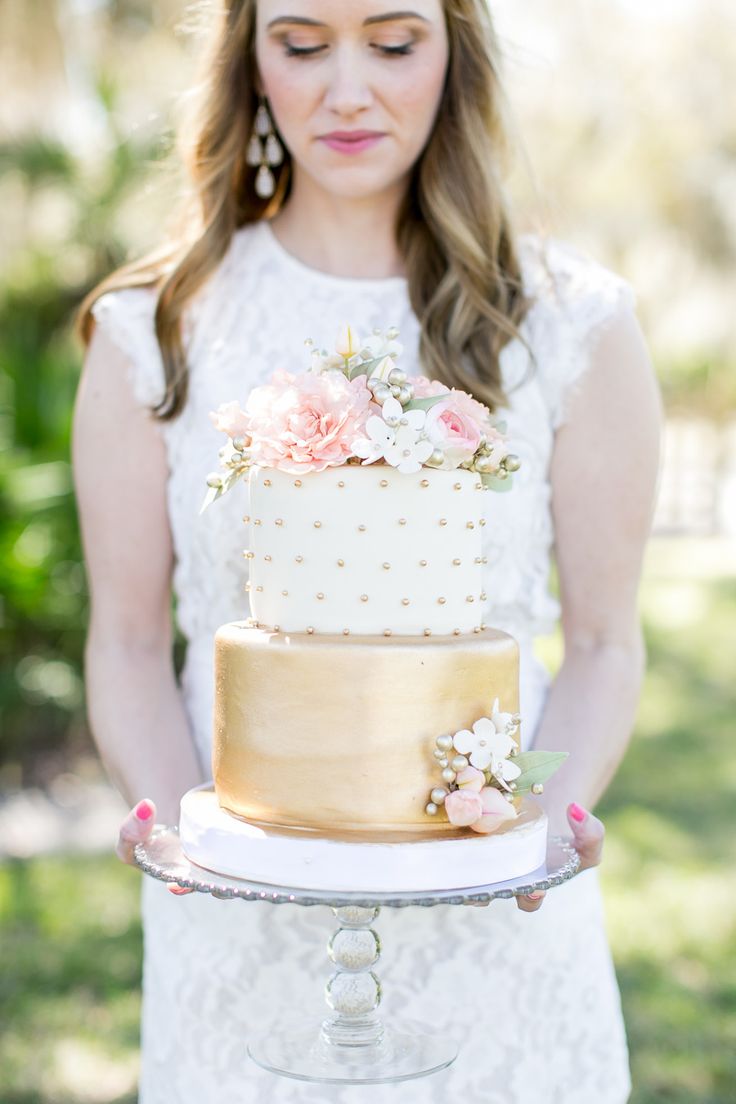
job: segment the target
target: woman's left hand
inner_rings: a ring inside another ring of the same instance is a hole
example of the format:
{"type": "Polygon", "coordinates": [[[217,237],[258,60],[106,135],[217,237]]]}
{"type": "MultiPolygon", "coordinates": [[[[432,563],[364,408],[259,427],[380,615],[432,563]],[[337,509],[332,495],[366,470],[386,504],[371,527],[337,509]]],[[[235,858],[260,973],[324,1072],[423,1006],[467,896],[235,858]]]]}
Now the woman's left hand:
{"type": "MultiPolygon", "coordinates": [[[[601,861],[605,830],[603,823],[591,813],[574,802],[567,807],[567,818],[573,834],[573,843],[581,861],[578,873],[598,865],[601,861]]],[[[517,906],[524,912],[536,912],[541,906],[545,896],[545,891],[516,897],[517,906]]]]}

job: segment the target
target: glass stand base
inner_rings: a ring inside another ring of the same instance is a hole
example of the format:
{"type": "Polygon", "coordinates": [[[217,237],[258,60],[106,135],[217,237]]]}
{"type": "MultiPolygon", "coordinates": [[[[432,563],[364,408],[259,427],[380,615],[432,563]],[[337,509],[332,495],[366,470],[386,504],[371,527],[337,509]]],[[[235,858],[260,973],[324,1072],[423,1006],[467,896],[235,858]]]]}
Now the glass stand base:
{"type": "Polygon", "coordinates": [[[252,1038],[248,1046],[248,1054],[260,1066],[274,1073],[304,1081],[358,1084],[393,1083],[429,1075],[449,1066],[457,1056],[459,1047],[447,1037],[402,1033],[384,1026],[383,1035],[379,1042],[356,1046],[331,1043],[325,1040],[319,1026],[304,1025],[291,1032],[276,1034],[262,1034],[252,1038]]]}

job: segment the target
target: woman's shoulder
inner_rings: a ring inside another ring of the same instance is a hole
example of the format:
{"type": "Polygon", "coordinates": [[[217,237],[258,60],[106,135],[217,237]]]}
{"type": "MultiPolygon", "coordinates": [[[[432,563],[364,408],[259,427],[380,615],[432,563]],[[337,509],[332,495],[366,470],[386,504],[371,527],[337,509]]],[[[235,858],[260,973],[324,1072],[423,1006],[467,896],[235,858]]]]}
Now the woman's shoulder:
{"type": "Polygon", "coordinates": [[[566,240],[536,232],[522,234],[518,239],[518,249],[525,290],[532,303],[563,314],[569,319],[577,316],[580,323],[593,322],[596,315],[613,311],[622,305],[635,307],[636,297],[633,287],[627,279],[588,253],[566,240]]]}
{"type": "Polygon", "coordinates": [[[619,319],[636,313],[636,292],[628,280],[608,266],[566,240],[537,233],[527,233],[518,238],[518,250],[524,286],[530,304],[524,324],[525,335],[535,358],[535,375],[548,407],[553,427],[562,424],[570,397],[592,360],[594,347],[600,336],[619,319]]]}

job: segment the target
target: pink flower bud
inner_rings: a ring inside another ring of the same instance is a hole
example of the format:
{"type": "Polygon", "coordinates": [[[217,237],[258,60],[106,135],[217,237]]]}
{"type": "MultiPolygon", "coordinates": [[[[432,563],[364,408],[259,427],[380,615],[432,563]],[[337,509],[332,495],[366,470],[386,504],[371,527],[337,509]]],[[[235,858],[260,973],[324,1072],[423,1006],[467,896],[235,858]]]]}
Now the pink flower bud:
{"type": "Polygon", "coordinates": [[[456,781],[460,789],[470,792],[480,793],[485,784],[485,776],[483,772],[472,766],[469,766],[457,774],[456,781]]]}
{"type": "Polygon", "coordinates": [[[453,825],[460,827],[471,826],[482,816],[483,810],[481,799],[479,793],[462,790],[456,790],[449,793],[444,801],[444,805],[448,818],[453,825]]]}
{"type": "Polygon", "coordinates": [[[517,812],[513,804],[507,800],[499,790],[493,787],[486,787],[481,790],[478,798],[482,808],[482,813],[479,819],[469,825],[473,830],[482,834],[490,834],[496,831],[505,823],[516,818],[517,812]]]}

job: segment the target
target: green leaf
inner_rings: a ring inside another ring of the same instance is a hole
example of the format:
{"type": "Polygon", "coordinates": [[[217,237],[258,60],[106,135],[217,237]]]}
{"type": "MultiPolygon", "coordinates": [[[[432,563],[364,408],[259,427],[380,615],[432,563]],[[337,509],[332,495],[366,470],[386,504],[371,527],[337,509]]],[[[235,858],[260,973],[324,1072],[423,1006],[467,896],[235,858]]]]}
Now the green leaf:
{"type": "Polygon", "coordinates": [[[377,357],[364,361],[360,361],[347,371],[347,375],[350,380],[354,379],[360,375],[365,375],[369,377],[374,368],[385,358],[377,357]]]}
{"type": "Polygon", "coordinates": [[[208,506],[223,494],[223,486],[215,487],[209,487],[208,485],[207,491],[199,511],[200,515],[206,510],[208,506]]]}
{"type": "Polygon", "coordinates": [[[199,512],[200,516],[205,511],[210,504],[227,492],[235,485],[248,469],[244,467],[242,468],[230,470],[222,476],[222,482],[220,486],[216,487],[208,487],[207,491],[199,512]]]}
{"type": "Polygon", "coordinates": [[[412,399],[404,409],[410,410],[415,409],[427,411],[439,402],[447,398],[447,394],[442,394],[412,399]]]}
{"type": "Polygon", "coordinates": [[[499,479],[496,475],[488,473],[483,473],[480,477],[483,485],[499,493],[508,493],[512,488],[513,484],[513,480],[510,475],[503,479],[499,479]]]}
{"type": "Polygon", "coordinates": [[[531,751],[519,753],[513,760],[523,773],[515,780],[518,792],[527,792],[534,784],[543,783],[554,774],[568,757],[568,752],[531,751]]]}

